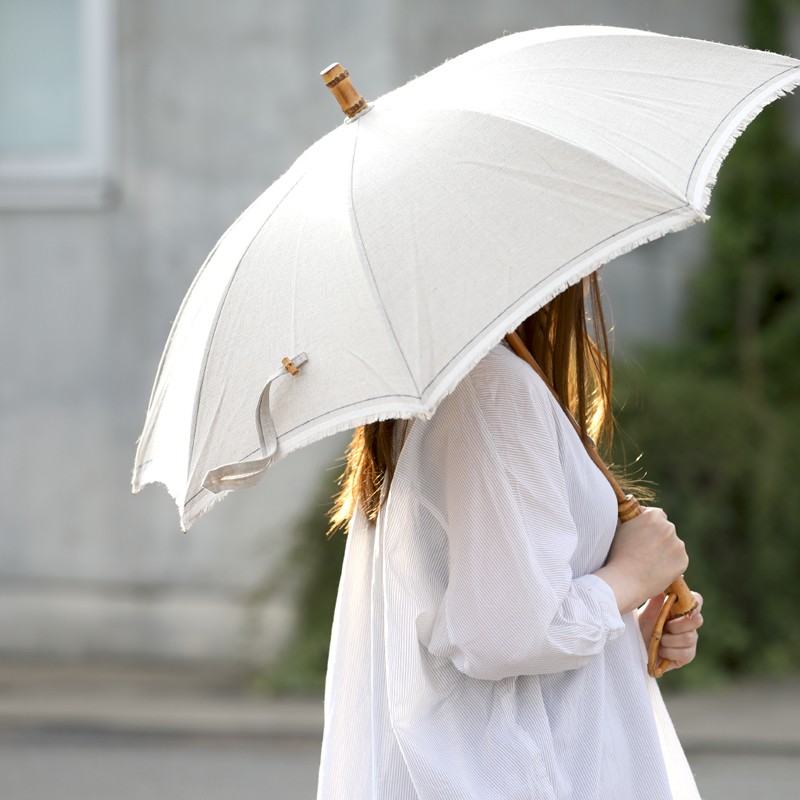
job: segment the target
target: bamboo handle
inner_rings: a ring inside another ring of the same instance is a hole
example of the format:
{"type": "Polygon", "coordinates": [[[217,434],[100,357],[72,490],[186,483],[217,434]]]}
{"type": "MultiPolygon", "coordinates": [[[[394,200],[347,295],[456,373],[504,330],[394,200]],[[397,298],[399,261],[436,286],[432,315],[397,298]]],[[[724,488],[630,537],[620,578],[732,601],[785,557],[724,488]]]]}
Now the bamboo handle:
{"type": "MultiPolygon", "coordinates": [[[[665,601],[648,645],[648,673],[655,678],[661,677],[669,664],[669,660],[664,659],[657,663],[657,653],[666,620],[685,615],[698,604],[684,579],[680,577],[667,587],[665,601]]],[[[618,515],[620,522],[626,522],[641,514],[643,510],[636,498],[623,492],[616,479],[600,456],[591,439],[584,438],[579,425],[570,412],[562,406],[564,410],[583,442],[589,455],[604,475],[614,490],[618,503],[618,515]]],[[[560,399],[547,378],[517,333],[513,331],[505,337],[514,352],[534,369],[561,405],[560,399]]]]}
{"type": "MultiPolygon", "coordinates": [[[[666,621],[687,614],[697,606],[697,602],[682,575],[670,584],[665,590],[666,596],[660,613],[654,626],[648,646],[648,672],[652,677],[659,678],[663,675],[670,662],[667,658],[658,661],[658,650],[666,621]]],[[[626,495],[619,503],[619,522],[627,522],[642,513],[643,509],[632,495],[626,495]]]]}
{"type": "Polygon", "coordinates": [[[367,103],[363,97],[354,87],[349,76],[349,72],[338,63],[334,63],[320,73],[323,80],[336,98],[347,117],[351,119],[367,107],[367,103]]]}

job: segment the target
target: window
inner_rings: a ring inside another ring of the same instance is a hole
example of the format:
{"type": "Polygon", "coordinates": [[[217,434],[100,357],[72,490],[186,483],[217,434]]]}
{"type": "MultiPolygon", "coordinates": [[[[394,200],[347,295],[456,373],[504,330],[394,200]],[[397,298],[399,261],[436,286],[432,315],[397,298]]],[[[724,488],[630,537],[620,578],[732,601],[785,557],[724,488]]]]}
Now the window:
{"type": "Polygon", "coordinates": [[[114,197],[111,149],[111,94],[115,79],[115,0],[0,0],[0,209],[73,208],[100,208],[114,197]]]}

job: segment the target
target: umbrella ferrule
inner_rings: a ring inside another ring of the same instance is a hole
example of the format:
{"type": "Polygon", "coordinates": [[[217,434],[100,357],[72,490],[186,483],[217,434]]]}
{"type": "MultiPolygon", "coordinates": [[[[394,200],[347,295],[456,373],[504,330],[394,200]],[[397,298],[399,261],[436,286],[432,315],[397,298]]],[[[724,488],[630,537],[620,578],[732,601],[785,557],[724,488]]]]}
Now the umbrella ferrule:
{"type": "Polygon", "coordinates": [[[348,120],[370,109],[368,103],[352,84],[348,71],[338,63],[334,63],[320,73],[325,83],[339,103],[348,120]]]}

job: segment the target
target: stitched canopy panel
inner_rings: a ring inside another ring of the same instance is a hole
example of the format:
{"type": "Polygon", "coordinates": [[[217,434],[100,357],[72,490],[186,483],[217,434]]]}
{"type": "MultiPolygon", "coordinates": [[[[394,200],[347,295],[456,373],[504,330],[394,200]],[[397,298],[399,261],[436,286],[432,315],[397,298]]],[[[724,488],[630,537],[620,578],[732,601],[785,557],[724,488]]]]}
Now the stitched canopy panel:
{"type": "Polygon", "coordinates": [[[185,529],[221,495],[210,491],[205,478],[212,470],[255,460],[263,466],[316,439],[381,418],[427,416],[504,334],[567,287],[617,256],[645,242],[703,220],[718,169],[737,136],[765,105],[800,83],[800,62],[788,57],[714,43],[617,28],[582,26],[538,30],[507,36],[466,53],[370,103],[366,110],[318,141],[232,225],[209,256],[185,298],[162,358],[136,459],[133,490],[155,480],[164,483],[177,501],[185,529]],[[275,435],[268,449],[260,443],[256,409],[266,382],[283,360],[302,353],[308,358],[296,376],[277,379],[259,418],[273,422],[275,435]]]}

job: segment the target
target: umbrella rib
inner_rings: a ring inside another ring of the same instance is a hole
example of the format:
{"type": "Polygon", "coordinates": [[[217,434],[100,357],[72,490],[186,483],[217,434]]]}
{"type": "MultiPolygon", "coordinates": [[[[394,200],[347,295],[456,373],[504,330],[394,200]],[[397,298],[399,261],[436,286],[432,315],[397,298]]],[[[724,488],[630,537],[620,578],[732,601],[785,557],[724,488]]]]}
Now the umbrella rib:
{"type": "Polygon", "coordinates": [[[196,274],[180,306],[177,314],[172,324],[165,348],[160,359],[147,407],[145,428],[138,443],[134,462],[136,466],[132,477],[135,484],[138,480],[144,467],[153,462],[153,458],[140,462],[139,455],[148,452],[155,422],[151,426],[147,425],[154,407],[165,366],[167,362],[170,345],[189,301],[193,289],[198,284],[208,265],[223,242],[228,236],[233,226],[230,226],[219,238],[196,274]]]}
{"type": "Polygon", "coordinates": [[[423,389],[423,395],[434,384],[442,373],[446,371],[450,364],[455,360],[485,331],[493,325],[513,307],[554,274],[563,270],[589,252],[603,244],[634,228],[651,222],[665,215],[691,207],[688,201],[681,205],[661,212],[643,220],[638,221],[593,244],[557,267],[530,287],[502,310],[479,331],[458,351],[444,364],[423,389]]]}
{"type": "Polygon", "coordinates": [[[174,334],[187,305],[193,289],[200,280],[207,266],[210,262],[222,243],[228,236],[230,229],[229,227],[218,240],[202,264],[200,269],[194,278],[180,306],[171,328],[167,341],[167,345],[164,350],[158,366],[155,379],[147,409],[146,416],[150,414],[165,365],[167,353],[174,334]]]}
{"type": "Polygon", "coordinates": [[[195,397],[192,415],[191,432],[189,443],[187,466],[187,483],[191,477],[191,468],[198,423],[200,401],[211,349],[216,331],[226,302],[237,273],[255,240],[281,205],[306,175],[305,170],[288,189],[278,203],[277,202],[259,227],[257,232],[251,237],[232,272],[223,296],[216,313],[214,321],[209,334],[202,362],[202,369],[195,397]]]}
{"type": "MultiPolygon", "coordinates": [[[[552,274],[563,270],[589,252],[603,244],[636,227],[644,225],[666,215],[691,207],[691,203],[685,202],[683,204],[661,212],[645,219],[636,222],[595,243],[561,264],[530,287],[502,310],[479,331],[458,351],[451,357],[433,377],[423,389],[421,394],[424,394],[439,377],[480,335],[493,325],[524,297],[532,292],[543,282],[549,279],[552,274]]],[[[422,395],[401,394],[397,393],[375,396],[367,399],[341,405],[309,418],[276,436],[278,440],[312,422],[349,407],[387,398],[405,397],[422,401],[422,395]]],[[[243,456],[239,461],[243,461],[258,452],[258,448],[243,456]]],[[[190,503],[205,489],[201,489],[185,502],[190,503]]]]}
{"type": "Polygon", "coordinates": [[[686,198],[664,183],[647,179],[631,172],[608,158],[597,152],[589,149],[561,134],[546,129],[538,125],[530,124],[525,121],[509,115],[497,114],[491,116],[504,119],[530,129],[538,131],[582,152],[588,153],[614,169],[655,190],[662,192],[671,198],[686,202],[686,198]]]}
{"type": "MultiPolygon", "coordinates": [[[[180,321],[186,309],[193,290],[198,283],[216,253],[222,244],[228,237],[235,224],[233,224],[219,238],[207,256],[191,283],[171,327],[165,348],[160,358],[146,413],[146,424],[137,446],[133,479],[134,484],[139,480],[143,469],[156,459],[152,458],[139,462],[139,456],[148,452],[155,422],[151,426],[146,425],[150,418],[161,382],[162,375],[168,359],[169,350],[180,321]]],[[[196,407],[193,411],[193,429],[190,441],[189,463],[190,463],[194,441],[196,422],[196,407]]]]}
{"type": "MultiPolygon", "coordinates": [[[[484,332],[493,325],[524,297],[532,292],[543,282],[549,279],[552,274],[561,271],[584,256],[588,252],[632,229],[652,222],[660,217],[691,207],[691,203],[685,202],[683,204],[661,212],[645,219],[636,222],[593,244],[560,265],[530,287],[502,310],[479,331],[457,352],[442,367],[433,377],[418,395],[406,394],[391,394],[375,396],[368,399],[342,405],[305,420],[276,436],[278,440],[312,422],[349,407],[386,398],[405,397],[422,401],[422,396],[449,366],[455,360],[484,332]]],[[[190,503],[206,489],[202,488],[186,500],[186,504],[190,503]]],[[[239,461],[243,461],[258,452],[258,448],[243,456],[239,461]]]]}
{"type": "MultiPolygon", "coordinates": [[[[661,182],[651,180],[629,171],[619,164],[600,154],[561,134],[511,115],[494,112],[490,113],[479,109],[466,107],[462,105],[447,106],[451,111],[457,111],[495,119],[501,119],[516,124],[525,129],[537,132],[560,142],[583,153],[589,154],[613,169],[656,191],[661,192],[674,200],[679,200],[685,204],[687,198],[671,187],[661,182]]],[[[396,111],[402,109],[395,106],[396,111]]]]}
{"type": "MultiPolygon", "coordinates": [[[[382,399],[407,398],[415,400],[420,400],[419,396],[411,394],[402,394],[397,393],[374,396],[366,399],[344,404],[317,415],[309,418],[287,430],[279,434],[275,433],[278,441],[282,438],[298,429],[303,427],[324,417],[342,410],[349,407],[360,405],[382,399]]],[[[210,491],[204,487],[202,487],[185,501],[187,505],[193,501],[204,492],[210,491]]],[[[238,463],[242,462],[259,452],[261,448],[260,447],[251,451],[239,459],[238,463]]]]}
{"type": "MultiPolygon", "coordinates": [[[[420,399],[417,395],[409,394],[387,394],[370,397],[366,399],[344,404],[307,419],[278,435],[277,438],[279,440],[298,429],[310,423],[349,407],[360,405],[382,399],[408,398],[416,400],[420,399]]],[[[256,448],[239,460],[242,461],[259,452],[261,448],[256,448]]]]}
{"type": "MultiPolygon", "coordinates": [[[[778,80],[790,72],[800,72],[800,68],[791,66],[765,80],[738,101],[735,105],[730,108],[711,133],[698,153],[687,180],[685,191],[686,196],[688,197],[701,157],[717,134],[721,127],[729,120],[736,109],[747,103],[768,84],[772,82],[778,82],[777,86],[772,87],[772,94],[767,96],[763,103],[757,103],[754,108],[749,108],[730,136],[725,139],[715,157],[725,156],[730,148],[726,148],[726,142],[731,141],[731,147],[736,138],[743,132],[753,114],[758,114],[767,105],[779,98],[782,91],[789,91],[796,87],[785,88],[792,80],[778,80]]],[[[715,177],[713,167],[709,173],[708,180],[714,181],[715,177]]],[[[795,86],[800,79],[795,79],[795,86]]],[[[704,165],[709,160],[705,158],[704,165]]]]}
{"type": "Polygon", "coordinates": [[[366,249],[355,208],[354,193],[354,168],[361,122],[359,119],[356,124],[356,129],[354,138],[350,169],[349,194],[349,203],[350,215],[355,231],[358,244],[358,250],[362,267],[366,266],[374,295],[377,300],[387,325],[391,333],[417,395],[416,399],[421,400],[421,393],[405,355],[400,345],[399,340],[390,319],[379,291],[366,249]]]}

